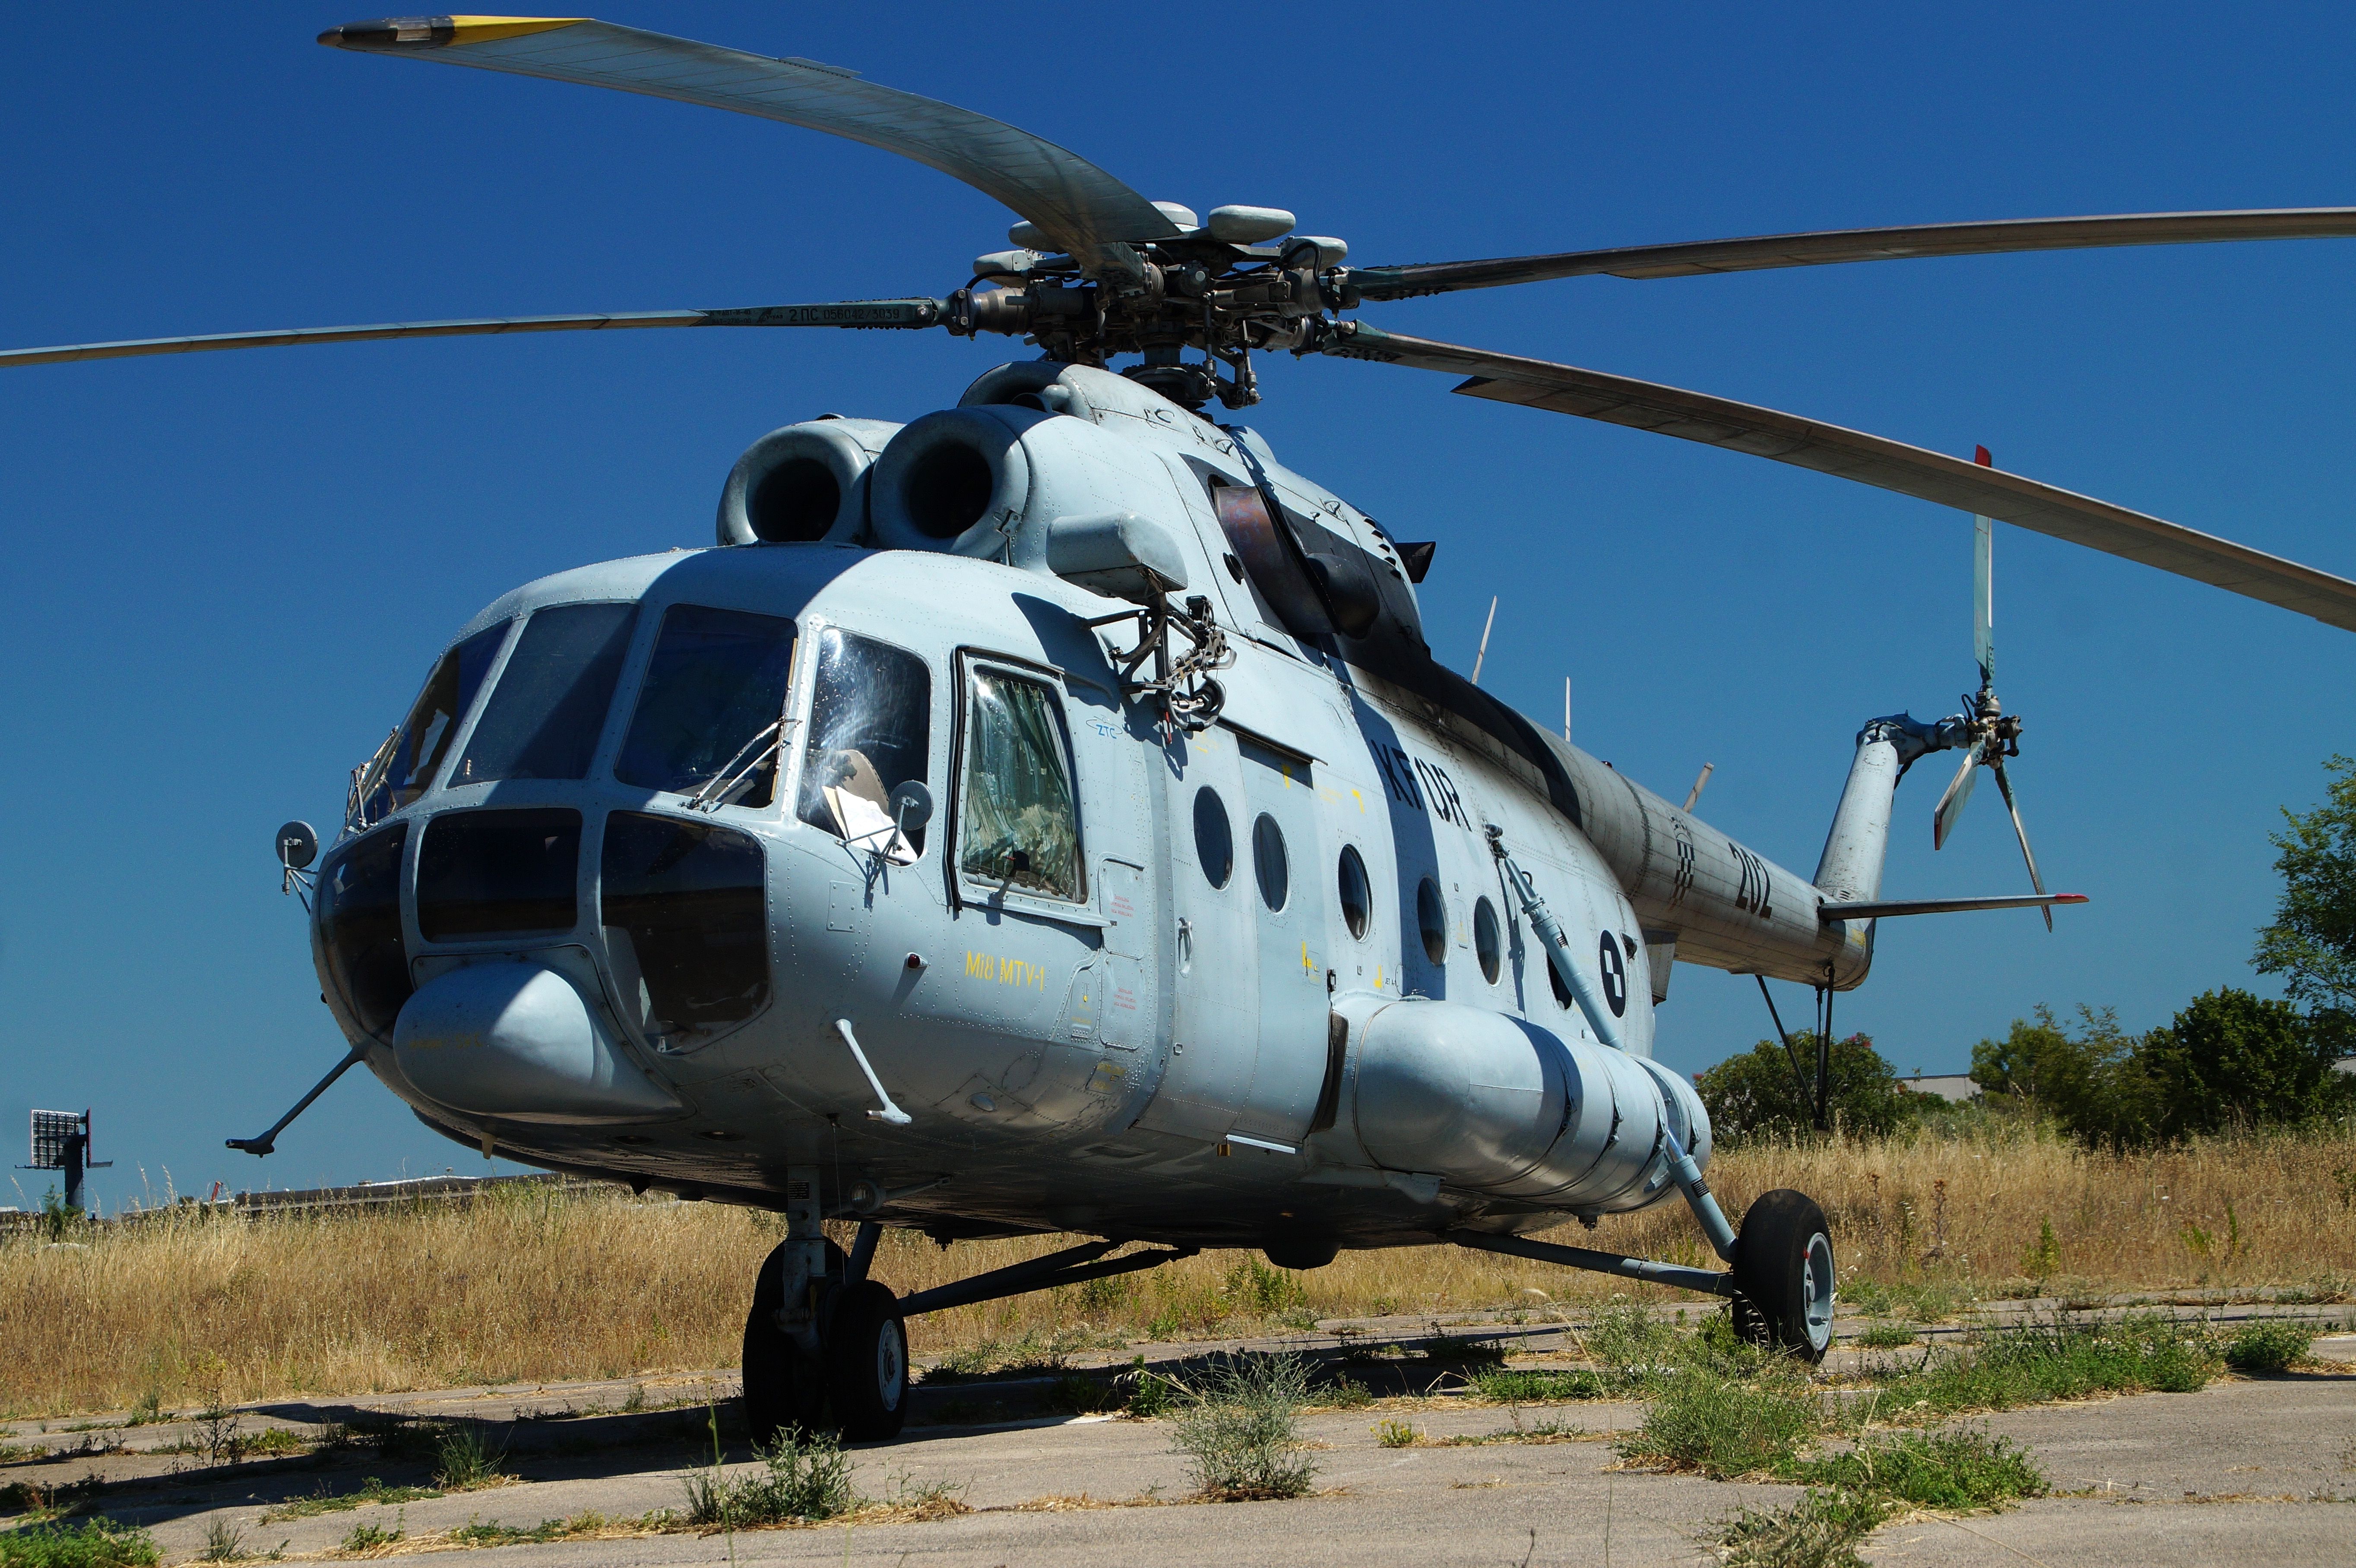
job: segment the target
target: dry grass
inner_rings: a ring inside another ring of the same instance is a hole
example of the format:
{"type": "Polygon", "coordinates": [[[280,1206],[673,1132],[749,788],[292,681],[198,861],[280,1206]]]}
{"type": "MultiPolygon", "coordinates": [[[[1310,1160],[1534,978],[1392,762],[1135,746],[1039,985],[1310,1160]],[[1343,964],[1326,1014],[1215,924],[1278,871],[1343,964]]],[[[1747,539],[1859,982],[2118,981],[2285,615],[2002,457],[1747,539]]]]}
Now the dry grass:
{"type": "MultiPolygon", "coordinates": [[[[733,1366],[753,1268],[782,1232],[776,1217],[740,1209],[525,1190],[476,1205],[351,1217],[172,1218],[96,1232],[86,1247],[46,1247],[27,1232],[0,1243],[0,1410],[21,1415],[267,1398],[694,1371],[733,1366]]],[[[1847,1283],[1947,1287],[1963,1296],[2020,1290],[2025,1268],[2065,1290],[2273,1285],[2336,1291],[2356,1277],[2356,1135],[2224,1138],[2139,1156],[2094,1154],[2034,1133],[1831,1147],[1759,1146],[1725,1154],[1710,1175],[1730,1213],[1772,1187],[1815,1194],[1831,1217],[1847,1283]]],[[[928,1317],[911,1326],[918,1356],[961,1355],[969,1364],[1044,1360],[1090,1343],[1259,1331],[1322,1317],[1592,1304],[1627,1284],[1458,1248],[1355,1253],[1309,1275],[1280,1275],[1246,1253],[1206,1253],[1153,1273],[928,1317]]],[[[939,1248],[895,1232],[878,1254],[876,1275],[905,1293],[1063,1245],[1050,1237],[939,1248]]],[[[1690,1264],[1708,1261],[1680,1204],[1564,1238],[1690,1264]]]]}

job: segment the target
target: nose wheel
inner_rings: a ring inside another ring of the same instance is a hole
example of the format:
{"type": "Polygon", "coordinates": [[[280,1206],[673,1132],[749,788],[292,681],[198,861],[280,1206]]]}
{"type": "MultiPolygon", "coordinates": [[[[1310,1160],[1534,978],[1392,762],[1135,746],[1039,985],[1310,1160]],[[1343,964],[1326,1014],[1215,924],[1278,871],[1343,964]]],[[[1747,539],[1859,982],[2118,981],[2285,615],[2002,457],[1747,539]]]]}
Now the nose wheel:
{"type": "Polygon", "coordinates": [[[785,1434],[836,1428],[850,1441],[874,1441],[896,1436],[904,1424],[909,1380],[905,1330],[895,1295],[877,1281],[850,1281],[848,1261],[840,1248],[827,1243],[825,1275],[817,1285],[816,1351],[782,1322],[790,1241],[773,1252],[758,1271],[743,1339],[742,1365],[744,1411],[753,1443],[765,1447],[785,1434]]]}
{"type": "Polygon", "coordinates": [[[1734,1325],[1743,1339],[1815,1362],[1821,1360],[1831,1342],[1836,1273],[1827,1224],[1817,1202],[1794,1189],[1777,1189],[1757,1199],[1744,1217],[1732,1263],[1734,1325]]]}

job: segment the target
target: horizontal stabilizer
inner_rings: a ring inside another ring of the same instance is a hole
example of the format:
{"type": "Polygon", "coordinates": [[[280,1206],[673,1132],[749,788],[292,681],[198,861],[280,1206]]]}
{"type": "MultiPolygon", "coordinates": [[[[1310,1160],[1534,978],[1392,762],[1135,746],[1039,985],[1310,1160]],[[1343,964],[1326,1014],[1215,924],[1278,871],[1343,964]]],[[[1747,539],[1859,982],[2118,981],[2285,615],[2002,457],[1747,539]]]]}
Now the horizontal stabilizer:
{"type": "Polygon", "coordinates": [[[2080,904],[2089,901],[2085,894],[2061,893],[2011,896],[1955,898],[1880,901],[1826,902],[1819,906],[1818,918],[1822,922],[1932,913],[2047,907],[2058,904],[2080,904]]]}

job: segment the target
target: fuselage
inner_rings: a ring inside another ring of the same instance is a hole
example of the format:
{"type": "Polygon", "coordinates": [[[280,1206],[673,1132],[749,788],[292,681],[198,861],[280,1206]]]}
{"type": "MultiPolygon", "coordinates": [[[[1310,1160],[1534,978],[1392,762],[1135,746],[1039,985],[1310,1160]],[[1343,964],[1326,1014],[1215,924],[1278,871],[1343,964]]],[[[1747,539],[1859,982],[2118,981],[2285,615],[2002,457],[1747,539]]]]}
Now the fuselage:
{"type": "Polygon", "coordinates": [[[329,1004],[378,1076],[433,1126],[511,1157],[717,1200],[777,1205],[788,1167],[831,1171],[827,1199],[948,1237],[1052,1229],[1183,1243],[1266,1244],[1301,1255],[1644,1206],[1666,1195],[1664,1128],[1708,1155],[1708,1125],[1688,1088],[1648,1063],[1671,958],[1847,987],[1863,978],[1870,934],[1819,924],[1817,891],[1512,713],[1430,659],[1396,543],[1342,499],[1284,469],[1255,435],[1212,425],[1117,376],[1019,365],[983,379],[962,408],[911,426],[788,427],[723,503],[722,548],[606,561],[509,592],[459,631],[407,725],[371,770],[323,874],[315,945],[329,1004]],[[1146,519],[1167,538],[1234,652],[1217,721],[1192,733],[1123,688],[1121,605],[1045,569],[1058,526],[1109,511],[1146,519]],[[1592,973],[1625,1064],[1598,1069],[1596,1033],[1549,966],[1491,852],[1493,826],[1592,973]],[[1451,1120],[1419,1121],[1413,1104],[1431,1072],[1463,1079],[1451,1120]],[[939,804],[921,827],[894,827],[895,790],[916,781],[939,804]],[[1590,1100],[1608,1114],[1586,1144],[1576,1127],[1590,1100]],[[762,486],[778,474],[805,487],[782,504],[762,486]],[[1238,497],[1286,531],[1250,533],[1238,497]],[[879,1085],[907,1122],[877,1119],[879,1085]]]}

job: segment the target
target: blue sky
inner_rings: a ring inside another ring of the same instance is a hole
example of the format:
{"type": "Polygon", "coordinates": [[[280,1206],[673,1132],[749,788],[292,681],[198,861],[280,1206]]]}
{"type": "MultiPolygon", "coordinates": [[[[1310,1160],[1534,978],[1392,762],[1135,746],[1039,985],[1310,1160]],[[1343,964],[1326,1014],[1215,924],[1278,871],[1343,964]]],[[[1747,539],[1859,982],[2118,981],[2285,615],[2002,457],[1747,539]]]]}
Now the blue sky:
{"type": "MultiPolygon", "coordinates": [[[[11,370],[0,384],[0,1144],[30,1105],[99,1107],[102,1196],[326,1181],[482,1167],[360,1076],[337,1088],[258,1166],[220,1141],[262,1127],[337,1055],[293,901],[279,898],[267,843],[283,818],[337,819],[345,774],[380,739],[454,627],[504,589],[566,565],[710,539],[712,507],[734,455],[766,429],[829,410],[899,420],[943,405],[1009,349],[928,336],[651,332],[341,347],[11,370]]],[[[1283,205],[1376,263],[1903,221],[2356,202],[2356,16],[2343,6],[1586,7],[1306,12],[1116,37],[1077,10],[1064,27],[958,8],[646,3],[609,19],[823,61],[1007,118],[1086,154],[1158,199],[1283,205]]],[[[772,123],[575,87],[325,51],[311,37],[345,14],[260,4],[27,9],[0,57],[0,346],[445,315],[727,305],[948,292],[1010,220],[991,200],[914,164],[772,123]]],[[[1440,553],[1423,596],[1434,644],[1468,668],[1492,593],[1502,598],[1483,683],[1544,720],[1574,678],[1578,741],[1674,798],[1715,761],[1702,814],[1783,865],[1812,870],[1860,720],[1902,708],[1936,717],[1971,683],[1967,517],[1690,443],[1450,396],[1446,379],[1363,363],[1273,361],[1253,421],[1287,461],[1440,553]]],[[[2351,241],[1901,262],[1646,283],[1597,278],[1368,308],[1379,325],[1699,388],[1961,453],[1984,442],[2002,465],[2352,576],[2351,241]]],[[[1891,923],[1871,982],[1840,1006],[1903,1069],[1961,1070],[1973,1042],[2038,1004],[2105,1006],[2148,1028],[2203,987],[2239,983],[2276,891],[2265,837],[2282,804],[2312,802],[2356,715],[2345,633],[2000,525],[1997,550],[1999,690],[2028,723],[2017,776],[2051,884],[2094,896],[2050,937],[2030,913],[1891,923]]],[[[1889,895],[2014,891],[2024,877],[1992,791],[1934,859],[1927,829],[1944,772],[1933,762],[1901,789],[1889,895]]],[[[1681,965],[1661,1025],[1664,1059],[1697,1070],[1765,1032],[1751,982],[1681,965]]]]}

